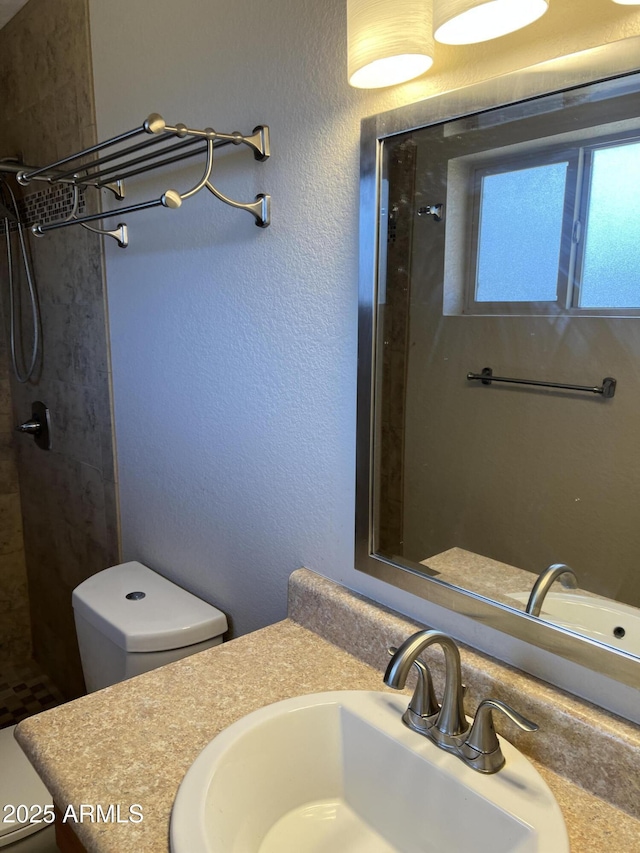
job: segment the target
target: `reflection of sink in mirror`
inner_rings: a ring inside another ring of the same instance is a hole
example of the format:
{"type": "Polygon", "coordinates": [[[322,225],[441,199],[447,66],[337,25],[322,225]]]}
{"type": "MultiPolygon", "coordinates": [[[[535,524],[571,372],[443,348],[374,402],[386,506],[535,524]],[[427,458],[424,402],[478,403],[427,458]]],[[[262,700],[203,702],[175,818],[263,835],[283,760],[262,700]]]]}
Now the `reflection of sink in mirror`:
{"type": "MultiPolygon", "coordinates": [[[[577,593],[551,592],[546,595],[542,607],[540,618],[635,655],[640,656],[640,610],[636,608],[602,597],[577,593]]],[[[529,597],[529,592],[509,594],[511,598],[525,605],[529,597]]]]}
{"type": "Polygon", "coordinates": [[[530,762],[514,747],[502,740],[506,763],[501,772],[488,776],[474,771],[401,723],[408,697],[379,692],[346,691],[295,697],[251,713],[220,734],[201,753],[186,774],[178,792],[171,818],[171,853],[375,853],[511,853],[568,853],[569,846],[562,814],[549,788],[530,762]]]}

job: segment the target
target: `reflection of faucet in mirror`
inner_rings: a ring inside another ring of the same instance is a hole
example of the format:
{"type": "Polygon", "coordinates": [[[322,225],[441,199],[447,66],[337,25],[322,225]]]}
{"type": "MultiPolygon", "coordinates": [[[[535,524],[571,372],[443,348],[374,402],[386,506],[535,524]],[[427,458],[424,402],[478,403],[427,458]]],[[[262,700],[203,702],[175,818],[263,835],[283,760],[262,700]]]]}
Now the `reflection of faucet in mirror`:
{"type": "Polygon", "coordinates": [[[470,767],[482,773],[494,773],[501,769],[505,761],[493,724],[492,711],[497,710],[503,713],[522,730],[530,732],[537,730],[538,726],[499,700],[487,699],[480,703],[476,716],[470,731],[463,707],[463,691],[459,650],[454,640],[442,632],[426,629],[417,632],[402,643],[399,648],[389,650],[393,655],[384,676],[384,683],[395,689],[402,689],[405,685],[411,667],[418,664],[419,677],[416,693],[402,719],[408,727],[431,740],[440,748],[453,753],[470,767]],[[422,694],[431,690],[431,680],[428,668],[425,663],[416,659],[425,648],[435,643],[441,646],[445,655],[445,682],[443,702],[440,709],[434,698],[427,702],[422,694]],[[419,703],[426,708],[422,715],[417,712],[415,699],[417,694],[420,699],[419,703]]]}
{"type": "Polygon", "coordinates": [[[575,573],[568,565],[561,563],[555,563],[548,566],[545,570],[541,572],[532,589],[525,611],[532,616],[540,616],[542,605],[545,597],[549,589],[556,579],[560,579],[561,585],[567,589],[577,589],[577,577],[575,573]]]}

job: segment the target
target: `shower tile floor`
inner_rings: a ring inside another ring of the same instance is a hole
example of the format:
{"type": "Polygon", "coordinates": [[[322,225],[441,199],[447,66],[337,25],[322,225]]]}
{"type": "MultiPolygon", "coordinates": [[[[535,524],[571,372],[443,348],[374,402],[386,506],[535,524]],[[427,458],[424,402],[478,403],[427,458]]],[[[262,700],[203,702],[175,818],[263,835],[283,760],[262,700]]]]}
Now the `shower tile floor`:
{"type": "Polygon", "coordinates": [[[0,663],[0,729],[15,724],[28,717],[61,704],[65,701],[60,692],[49,678],[43,674],[37,664],[32,661],[28,661],[21,664],[14,665],[0,663]]]}

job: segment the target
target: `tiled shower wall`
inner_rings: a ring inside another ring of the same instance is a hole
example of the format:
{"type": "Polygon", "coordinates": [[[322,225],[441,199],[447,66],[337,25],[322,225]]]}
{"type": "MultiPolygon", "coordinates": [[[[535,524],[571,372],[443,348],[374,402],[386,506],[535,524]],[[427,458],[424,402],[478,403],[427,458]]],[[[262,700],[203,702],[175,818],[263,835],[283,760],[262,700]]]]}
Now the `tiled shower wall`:
{"type": "MultiPolygon", "coordinates": [[[[71,590],[85,578],[119,560],[117,496],[112,426],[109,358],[101,238],[75,225],[29,241],[42,314],[43,355],[36,378],[23,385],[10,378],[14,423],[30,418],[32,401],[41,400],[50,408],[52,423],[52,450],[43,452],[28,435],[15,435],[23,522],[34,657],[69,698],[84,691],[71,607],[71,590]]],[[[17,155],[29,165],[43,165],[96,142],[89,37],[87,0],[31,0],[0,32],[0,157],[17,155]]],[[[2,276],[5,330],[7,326],[6,275],[2,276]]],[[[40,193],[45,185],[33,183],[25,192],[40,193]]],[[[92,213],[96,200],[87,199],[88,208],[92,213]]]]}
{"type": "MultiPolygon", "coordinates": [[[[3,664],[21,662],[30,657],[31,649],[29,607],[16,457],[8,366],[7,348],[4,337],[0,333],[0,670],[3,664]]],[[[6,281],[4,263],[0,267],[0,282],[6,281]]],[[[0,237],[0,255],[5,251],[4,238],[0,237]]]]}

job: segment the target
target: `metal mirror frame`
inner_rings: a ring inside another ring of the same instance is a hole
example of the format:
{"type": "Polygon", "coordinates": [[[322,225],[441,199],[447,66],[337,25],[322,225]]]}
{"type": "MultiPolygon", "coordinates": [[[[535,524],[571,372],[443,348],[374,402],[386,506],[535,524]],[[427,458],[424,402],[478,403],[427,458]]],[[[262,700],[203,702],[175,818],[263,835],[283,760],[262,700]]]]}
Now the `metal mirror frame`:
{"type": "Polygon", "coordinates": [[[548,61],[364,119],[361,128],[359,257],[359,306],[355,553],[356,569],[431,602],[635,688],[640,684],[640,658],[597,642],[426,575],[427,569],[407,563],[401,565],[372,553],[373,512],[372,492],[376,321],[378,300],[379,212],[383,146],[386,140],[398,134],[544,95],[571,89],[624,77],[635,78],[640,89],[640,36],[548,61]]]}

